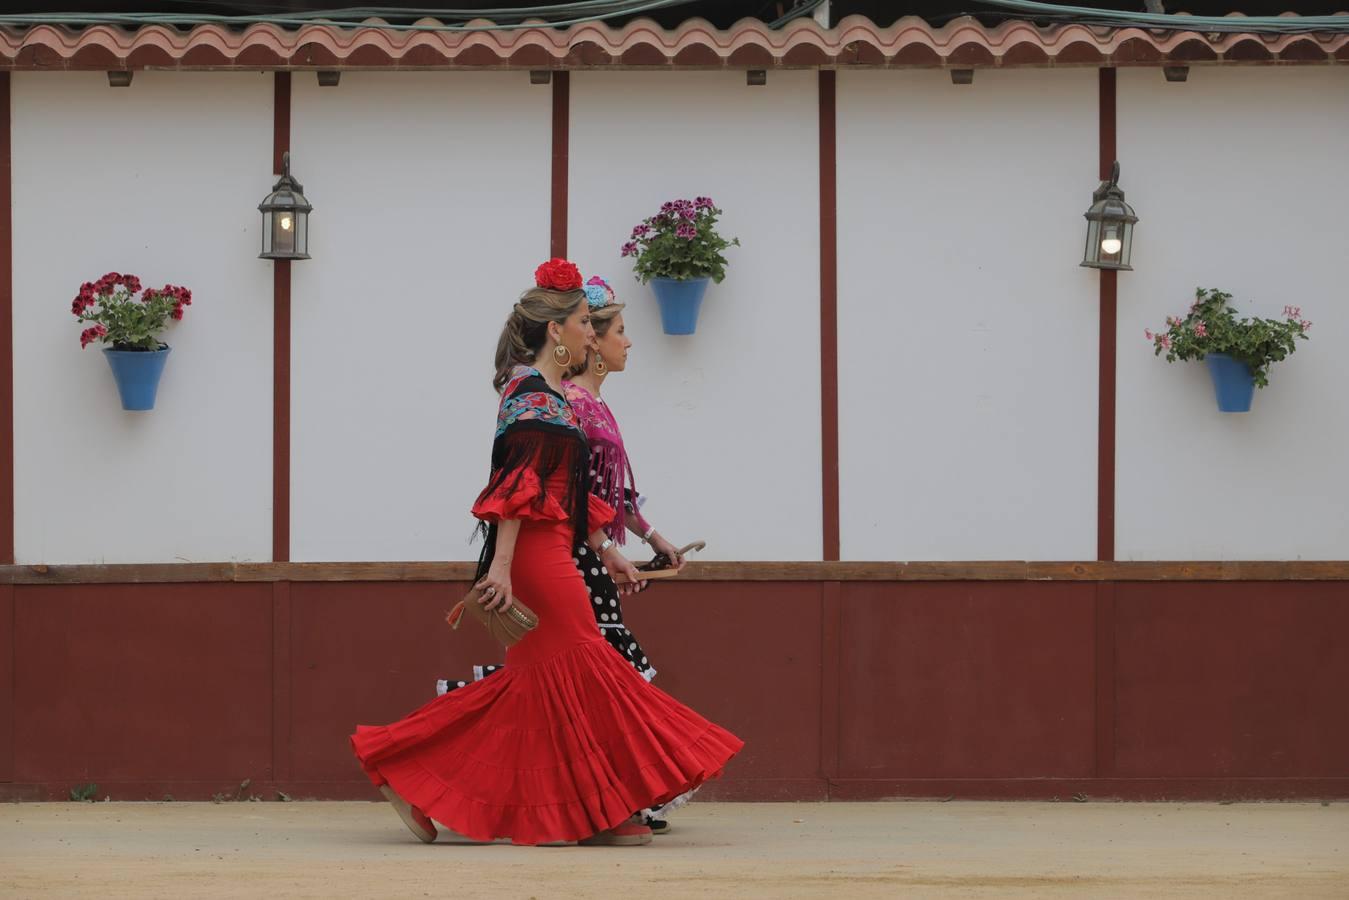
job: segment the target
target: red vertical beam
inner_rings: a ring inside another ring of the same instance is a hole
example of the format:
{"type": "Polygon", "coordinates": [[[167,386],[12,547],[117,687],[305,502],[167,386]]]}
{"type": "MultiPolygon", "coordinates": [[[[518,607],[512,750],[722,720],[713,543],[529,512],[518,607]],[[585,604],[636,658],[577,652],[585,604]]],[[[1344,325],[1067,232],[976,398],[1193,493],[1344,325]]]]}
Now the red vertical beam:
{"type": "MultiPolygon", "coordinates": [[[[273,260],[274,283],[273,410],[273,526],[272,557],[275,562],[290,561],[291,274],[291,260],[273,260]]],[[[291,610],[289,582],[276,582],[272,592],[273,631],[272,636],[272,755],[271,778],[272,782],[287,782],[291,777],[291,610]]],[[[276,72],[274,98],[273,170],[277,176],[283,172],[283,155],[290,150],[292,77],[290,72],[276,72]]]]}
{"type": "MultiPolygon", "coordinates": [[[[822,477],[822,559],[834,562],[840,558],[839,494],[837,264],[837,204],[836,71],[820,69],[818,76],[820,299],[820,321],[822,477]]],[[[839,771],[842,628],[842,586],[838,581],[821,584],[821,771],[827,797],[831,796],[839,771]]]]}
{"type": "Polygon", "coordinates": [[[837,275],[837,169],[836,126],[836,71],[820,70],[819,76],[820,317],[823,558],[827,561],[840,560],[838,365],[837,275]]]}
{"type": "Polygon", "coordinates": [[[0,72],[0,564],[13,564],[15,560],[14,493],[13,297],[11,114],[11,78],[9,72],[0,72]]]}
{"type": "MultiPolygon", "coordinates": [[[[1116,397],[1117,271],[1101,269],[1099,287],[1098,464],[1097,509],[1097,560],[1112,562],[1115,558],[1115,531],[1116,397]]],[[[1099,71],[1099,123],[1100,179],[1108,179],[1117,154],[1116,137],[1116,69],[1104,68],[1099,71]]]]}
{"type": "MultiPolygon", "coordinates": [[[[1099,285],[1097,558],[1102,561],[1115,560],[1116,441],[1117,271],[1101,269],[1099,285]]],[[[1097,584],[1095,602],[1095,773],[1097,777],[1112,777],[1115,772],[1116,733],[1116,685],[1115,654],[1116,586],[1112,581],[1097,584]]],[[[1109,179],[1117,154],[1117,71],[1111,67],[1099,70],[1099,178],[1109,179]]]]}
{"type": "MultiPolygon", "coordinates": [[[[273,407],[273,518],[272,557],[275,562],[290,561],[290,492],[291,334],[291,261],[274,259],[274,339],[273,356],[274,378],[273,407]]],[[[282,156],[289,150],[291,123],[291,73],[278,71],[275,75],[273,160],[274,174],[280,175],[283,167],[282,156]]]]}
{"type": "Polygon", "coordinates": [[[561,71],[552,73],[552,107],[551,200],[550,253],[552,257],[565,258],[567,253],[568,235],[569,134],[569,72],[561,71]]]}

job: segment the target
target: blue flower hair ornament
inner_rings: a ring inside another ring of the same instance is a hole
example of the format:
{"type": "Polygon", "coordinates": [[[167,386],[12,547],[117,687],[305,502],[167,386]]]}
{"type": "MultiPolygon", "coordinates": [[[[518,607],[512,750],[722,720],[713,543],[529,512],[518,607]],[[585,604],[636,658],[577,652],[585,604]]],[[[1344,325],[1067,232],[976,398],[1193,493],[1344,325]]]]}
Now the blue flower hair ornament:
{"type": "Polygon", "coordinates": [[[606,281],[598,276],[592,276],[586,283],[583,288],[587,298],[588,304],[591,309],[597,309],[602,308],[614,302],[616,298],[615,293],[606,281]]]}

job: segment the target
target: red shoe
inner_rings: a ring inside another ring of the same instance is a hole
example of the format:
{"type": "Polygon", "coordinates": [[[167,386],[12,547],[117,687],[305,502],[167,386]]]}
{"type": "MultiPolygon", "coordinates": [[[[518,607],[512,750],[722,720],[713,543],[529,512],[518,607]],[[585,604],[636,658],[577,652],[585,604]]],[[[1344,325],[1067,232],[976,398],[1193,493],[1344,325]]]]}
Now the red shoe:
{"type": "Polygon", "coordinates": [[[632,846],[648,844],[652,842],[652,832],[649,827],[628,821],[612,829],[600,832],[577,842],[582,846],[632,846]]]}
{"type": "Polygon", "coordinates": [[[380,792],[389,802],[412,833],[425,843],[434,842],[437,836],[437,830],[429,818],[419,809],[411,805],[386,784],[380,787],[380,792]]]}

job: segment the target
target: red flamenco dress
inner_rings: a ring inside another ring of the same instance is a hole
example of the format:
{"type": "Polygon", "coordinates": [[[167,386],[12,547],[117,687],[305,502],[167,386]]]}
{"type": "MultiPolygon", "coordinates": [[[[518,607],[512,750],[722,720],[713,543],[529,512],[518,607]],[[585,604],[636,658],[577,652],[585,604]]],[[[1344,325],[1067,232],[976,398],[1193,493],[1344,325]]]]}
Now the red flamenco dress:
{"type": "Polygon", "coordinates": [[[580,840],[623,823],[636,810],[657,807],[717,776],[744,743],[650,684],[608,644],[596,628],[587,589],[571,553],[577,538],[612,521],[615,510],[588,492],[588,442],[566,400],[551,390],[538,371],[521,367],[503,390],[490,482],[474,506],[474,515],[484,523],[487,538],[478,577],[491,565],[498,521],[521,519],[511,572],[513,594],[539,615],[539,626],[508,651],[502,672],[443,695],[389,726],[359,726],[351,739],[354,752],[375,786],[389,785],[402,798],[448,828],[475,840],[509,838],[521,845],[580,840]]]}

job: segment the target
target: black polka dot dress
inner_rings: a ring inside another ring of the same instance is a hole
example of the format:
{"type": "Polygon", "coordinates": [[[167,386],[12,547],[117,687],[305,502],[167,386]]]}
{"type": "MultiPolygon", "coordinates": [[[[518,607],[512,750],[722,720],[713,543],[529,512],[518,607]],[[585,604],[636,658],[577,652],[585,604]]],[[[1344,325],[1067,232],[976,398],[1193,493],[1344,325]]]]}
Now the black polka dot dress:
{"type": "Polygon", "coordinates": [[[575,548],[574,559],[585,581],[599,629],[610,645],[634,667],[647,681],[651,681],[657,673],[637,640],[623,622],[621,603],[617,587],[608,572],[595,555],[584,543],[575,548]]]}

